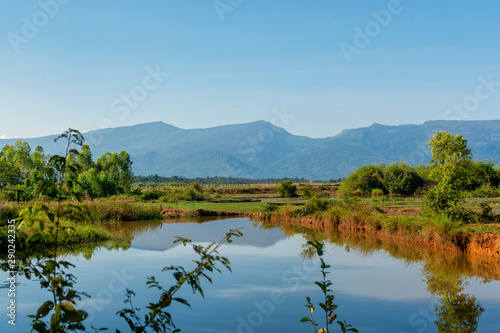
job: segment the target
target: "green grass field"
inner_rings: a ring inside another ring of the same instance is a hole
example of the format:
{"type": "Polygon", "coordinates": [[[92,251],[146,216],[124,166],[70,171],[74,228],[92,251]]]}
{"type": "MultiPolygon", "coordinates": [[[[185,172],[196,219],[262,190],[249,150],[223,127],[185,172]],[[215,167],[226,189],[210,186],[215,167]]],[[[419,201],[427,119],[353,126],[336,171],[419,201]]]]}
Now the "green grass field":
{"type": "Polygon", "coordinates": [[[172,203],[154,203],[150,205],[156,205],[159,210],[160,206],[165,209],[175,209],[192,210],[201,209],[217,211],[238,212],[256,212],[261,211],[264,207],[266,203],[264,202],[252,202],[230,203],[217,203],[198,201],[192,202],[179,202],[178,204],[172,203]]]}

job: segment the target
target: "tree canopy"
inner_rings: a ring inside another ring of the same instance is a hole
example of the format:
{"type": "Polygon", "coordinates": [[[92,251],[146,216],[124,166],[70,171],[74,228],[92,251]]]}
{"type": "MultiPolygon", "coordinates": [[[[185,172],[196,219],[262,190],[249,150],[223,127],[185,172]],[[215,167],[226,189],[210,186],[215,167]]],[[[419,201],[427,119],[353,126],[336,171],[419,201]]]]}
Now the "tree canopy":
{"type": "Polygon", "coordinates": [[[472,154],[470,150],[467,146],[467,140],[460,135],[454,135],[444,131],[435,133],[434,137],[430,140],[429,144],[432,155],[430,162],[432,166],[430,177],[438,183],[427,193],[426,202],[427,206],[433,210],[438,211],[446,211],[455,207],[460,200],[462,191],[466,188],[468,177],[472,168],[472,154]]]}
{"type": "MultiPolygon", "coordinates": [[[[18,140],[12,145],[5,145],[0,152],[0,180],[14,181],[9,186],[17,189],[24,190],[26,199],[53,198],[55,194],[53,187],[47,185],[55,182],[54,170],[55,166],[50,155],[44,153],[43,147],[38,146],[32,151],[28,143],[24,141],[18,140]]],[[[94,162],[89,145],[84,145],[77,154],[70,154],[69,160],[73,159],[73,164],[82,166],[80,170],[74,174],[68,174],[73,185],[77,186],[91,198],[108,196],[130,191],[133,174],[131,157],[126,151],[116,152],[106,152],[94,162]]],[[[14,195],[11,193],[2,193],[8,197],[14,195]]]]}

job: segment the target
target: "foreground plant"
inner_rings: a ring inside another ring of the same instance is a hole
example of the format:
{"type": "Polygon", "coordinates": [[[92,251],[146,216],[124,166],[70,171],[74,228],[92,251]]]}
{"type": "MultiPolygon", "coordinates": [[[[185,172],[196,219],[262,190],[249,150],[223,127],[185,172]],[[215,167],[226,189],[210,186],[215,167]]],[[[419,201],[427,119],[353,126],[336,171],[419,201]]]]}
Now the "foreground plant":
{"type": "Polygon", "coordinates": [[[134,292],[127,289],[125,302],[130,306],[118,312],[119,316],[125,319],[132,332],[146,332],[150,331],[157,332],[179,332],[172,320],[172,316],[167,308],[175,302],[190,306],[187,300],[175,296],[182,286],[187,284],[191,287],[194,294],[198,293],[204,298],[204,293],[201,284],[203,279],[211,283],[213,282],[206,272],[221,271],[216,264],[221,264],[231,272],[230,262],[227,258],[219,255],[218,250],[224,243],[232,243],[232,237],[239,237],[243,234],[237,229],[229,231],[226,235],[220,242],[211,244],[205,247],[198,245],[193,245],[189,239],[177,237],[174,243],[182,243],[184,246],[191,245],[200,258],[194,261],[197,265],[192,271],[188,272],[181,266],[173,266],[165,267],[162,271],[171,271],[177,282],[167,289],[161,286],[154,276],[147,278],[147,285],[151,288],[157,289],[162,292],[158,300],[154,303],[150,302],[147,307],[148,311],[145,315],[140,316],[140,309],[135,307],[133,303],[134,292]]]}
{"type": "MultiPolygon", "coordinates": [[[[326,276],[330,273],[326,270],[332,266],[326,264],[323,259],[323,244],[317,241],[309,241],[306,243],[316,250],[321,263],[321,271],[323,279],[314,283],[321,289],[324,296],[324,302],[318,304],[324,312],[325,320],[325,327],[318,329],[319,325],[314,317],[315,305],[311,303],[310,297],[306,297],[307,302],[306,306],[310,313],[310,317],[304,317],[299,321],[304,322],[311,322],[315,333],[329,333],[330,326],[337,317],[335,311],[338,307],[338,305],[334,304],[334,297],[333,292],[330,288],[332,284],[331,280],[327,279],[326,276]]],[[[359,332],[357,329],[346,323],[346,321],[337,321],[343,333],[350,332],[359,332]]]]}
{"type": "MultiPolygon", "coordinates": [[[[51,176],[42,186],[50,187],[56,194],[57,206],[50,206],[43,204],[36,204],[20,212],[21,223],[32,223],[37,222],[39,232],[29,236],[24,235],[25,239],[25,261],[27,265],[20,268],[29,280],[32,275],[39,280],[41,288],[49,291],[52,298],[44,302],[38,309],[36,314],[27,316],[33,319],[31,332],[73,332],[86,330],[83,322],[88,316],[87,312],[75,308],[76,302],[88,294],[74,290],[74,284],[77,278],[66,270],[75,266],[68,262],[58,260],[59,240],[62,219],[74,220],[77,216],[81,217],[81,210],[72,204],[62,208],[62,201],[70,198],[81,201],[83,197],[80,193],[73,191],[76,182],[74,176],[80,168],[76,160],[79,151],[70,147],[73,145],[82,146],[84,138],[78,130],[69,129],[54,140],[66,139],[65,155],[55,155],[49,161],[50,166],[46,172],[51,176]],[[43,237],[44,231],[54,235],[54,241],[53,245],[40,244],[39,240],[43,237]],[[31,253],[37,254],[33,260],[27,256],[31,253]],[[50,319],[45,319],[50,313],[50,319]]],[[[67,232],[73,229],[66,227],[67,232]]]]}

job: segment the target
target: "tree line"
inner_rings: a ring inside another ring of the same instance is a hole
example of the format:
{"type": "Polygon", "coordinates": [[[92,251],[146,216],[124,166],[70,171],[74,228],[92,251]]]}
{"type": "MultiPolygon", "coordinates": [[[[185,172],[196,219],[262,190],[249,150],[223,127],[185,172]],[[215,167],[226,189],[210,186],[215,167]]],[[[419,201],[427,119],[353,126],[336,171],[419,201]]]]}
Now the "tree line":
{"type": "MultiPolygon", "coordinates": [[[[13,145],[5,145],[0,152],[0,183],[10,188],[24,191],[24,198],[28,200],[39,200],[52,199],[56,197],[56,187],[49,184],[56,184],[57,175],[55,162],[51,160],[51,155],[45,153],[43,147],[37,145],[33,151],[26,141],[17,140],[13,145]]],[[[75,188],[82,191],[89,198],[105,197],[130,191],[133,176],[131,156],[125,151],[118,152],[107,152],[94,160],[92,152],[88,145],[83,145],[79,153],[70,155],[70,159],[75,167],[67,176],[75,188]]],[[[13,199],[15,194],[8,191],[2,191],[1,195],[6,199],[13,199]]],[[[70,193],[72,189],[66,188],[70,193]]]]}
{"type": "MultiPolygon", "coordinates": [[[[421,194],[438,185],[442,175],[442,171],[436,171],[442,167],[440,161],[432,159],[431,165],[424,165],[414,166],[410,165],[405,162],[398,162],[388,165],[381,164],[375,165],[366,165],[359,168],[348,176],[340,188],[341,195],[361,196],[382,195],[386,194],[407,195],[421,194]]],[[[455,180],[460,182],[460,191],[473,192],[479,196],[496,196],[500,193],[498,188],[500,184],[500,169],[494,166],[493,161],[472,161],[470,151],[467,158],[467,163],[455,164],[447,164],[447,167],[452,168],[459,167],[462,171],[459,178],[455,180]]],[[[448,174],[454,175],[450,171],[448,174]]]]}
{"type": "MultiPolygon", "coordinates": [[[[286,181],[290,181],[294,183],[305,183],[310,181],[302,177],[288,178],[269,178],[255,179],[232,177],[221,177],[217,176],[209,177],[200,177],[190,178],[179,176],[164,177],[154,174],[155,175],[141,176],[134,176],[132,181],[133,185],[136,185],[140,187],[145,186],[154,186],[159,184],[176,185],[190,185],[194,183],[210,186],[211,185],[249,185],[272,184],[280,183],[286,181]]],[[[342,181],[342,178],[325,181],[319,180],[316,182],[327,183],[338,183],[342,181]]]]}

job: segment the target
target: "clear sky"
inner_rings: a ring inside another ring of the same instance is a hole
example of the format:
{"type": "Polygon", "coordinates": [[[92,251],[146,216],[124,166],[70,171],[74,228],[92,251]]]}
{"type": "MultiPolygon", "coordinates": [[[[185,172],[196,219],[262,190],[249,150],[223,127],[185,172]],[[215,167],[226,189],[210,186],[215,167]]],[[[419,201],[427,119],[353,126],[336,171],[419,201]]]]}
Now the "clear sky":
{"type": "Polygon", "coordinates": [[[316,137],[332,136],[347,128],[368,126],[374,123],[404,124],[446,119],[480,120],[500,119],[500,1],[430,1],[250,0],[153,0],[149,1],[113,0],[60,0],[22,1],[0,0],[0,138],[32,137],[59,133],[70,127],[84,131],[156,121],[162,121],[183,128],[200,128],[259,120],[271,121],[295,134],[316,137]]]}

